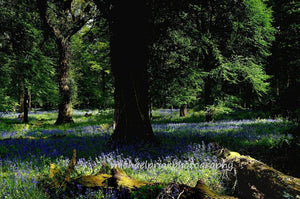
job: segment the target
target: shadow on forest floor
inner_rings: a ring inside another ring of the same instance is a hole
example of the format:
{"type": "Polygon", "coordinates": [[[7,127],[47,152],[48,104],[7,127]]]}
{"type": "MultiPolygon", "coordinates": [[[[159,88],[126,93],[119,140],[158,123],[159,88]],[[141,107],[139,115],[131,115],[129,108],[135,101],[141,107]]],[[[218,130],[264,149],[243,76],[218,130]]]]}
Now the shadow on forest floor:
{"type": "MultiPolygon", "coordinates": [[[[179,120],[188,123],[163,123],[167,121],[157,115],[155,123],[160,121],[164,124],[153,124],[153,128],[159,140],[161,140],[161,149],[152,149],[150,156],[154,158],[159,156],[159,153],[166,154],[171,153],[172,149],[176,152],[184,150],[187,145],[204,141],[206,143],[215,142],[231,150],[236,151],[244,155],[249,155],[285,173],[296,177],[300,177],[299,169],[300,167],[296,160],[300,158],[299,141],[287,135],[287,131],[293,127],[281,122],[255,122],[251,120],[240,124],[239,121],[204,123],[199,123],[199,118],[193,117],[179,120]]],[[[5,146],[0,149],[0,156],[5,157],[8,153],[10,157],[28,158],[25,153],[29,151],[36,156],[45,156],[52,158],[62,156],[69,157],[73,149],[77,149],[79,156],[95,158],[98,154],[104,151],[109,153],[113,151],[107,144],[112,131],[110,124],[112,123],[112,114],[96,114],[91,117],[85,117],[78,115],[74,115],[75,124],[70,124],[59,126],[52,125],[56,119],[44,117],[37,118],[32,115],[30,122],[27,126],[27,129],[23,130],[23,125],[20,119],[1,118],[0,120],[2,129],[9,129],[13,125],[17,126],[24,131],[23,137],[29,136],[39,138],[49,136],[49,139],[15,139],[9,135],[13,139],[4,140],[0,141],[5,146]]],[[[131,149],[124,149],[126,153],[135,155],[139,153],[131,149]]]]}

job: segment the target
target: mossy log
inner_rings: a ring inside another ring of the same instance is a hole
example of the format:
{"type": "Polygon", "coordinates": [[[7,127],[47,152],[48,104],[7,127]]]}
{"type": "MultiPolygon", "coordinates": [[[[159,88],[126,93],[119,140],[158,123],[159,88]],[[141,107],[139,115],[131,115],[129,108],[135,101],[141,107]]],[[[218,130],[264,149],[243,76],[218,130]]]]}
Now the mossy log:
{"type": "MultiPolygon", "coordinates": [[[[205,184],[203,180],[198,180],[196,186],[194,187],[190,187],[186,185],[182,184],[181,185],[177,185],[179,190],[181,193],[180,197],[178,197],[176,198],[185,199],[197,198],[202,199],[235,199],[236,197],[222,195],[218,194],[212,190],[206,185],[205,184]]],[[[172,198],[174,197],[169,197],[172,198]]],[[[159,196],[158,198],[160,198],[159,196]]]]}
{"type": "Polygon", "coordinates": [[[219,157],[223,158],[226,162],[232,164],[235,172],[234,176],[231,178],[234,185],[234,191],[236,196],[242,198],[260,198],[258,199],[267,198],[273,199],[280,198],[296,198],[296,199],[300,198],[300,179],[290,176],[286,175],[263,163],[249,156],[240,155],[239,153],[230,151],[226,149],[222,149],[219,157]]]}
{"type": "Polygon", "coordinates": [[[108,166],[103,163],[102,168],[98,174],[92,175],[81,175],[72,178],[71,176],[77,176],[75,175],[71,175],[72,172],[76,172],[75,168],[76,160],[76,150],[73,151],[73,156],[65,172],[61,171],[55,164],[50,164],[49,176],[44,176],[40,184],[47,190],[51,189],[55,192],[56,189],[67,190],[71,190],[75,187],[98,189],[100,188],[125,189],[130,192],[144,186],[154,186],[161,185],[166,188],[158,194],[157,198],[173,198],[167,189],[172,185],[176,187],[180,194],[177,198],[186,199],[194,198],[205,199],[209,198],[220,199],[232,199],[235,197],[227,196],[223,196],[216,193],[208,188],[202,180],[198,181],[196,186],[192,187],[182,184],[164,184],[141,181],[133,178],[127,175],[126,172],[119,168],[110,168],[108,171],[108,166]]]}

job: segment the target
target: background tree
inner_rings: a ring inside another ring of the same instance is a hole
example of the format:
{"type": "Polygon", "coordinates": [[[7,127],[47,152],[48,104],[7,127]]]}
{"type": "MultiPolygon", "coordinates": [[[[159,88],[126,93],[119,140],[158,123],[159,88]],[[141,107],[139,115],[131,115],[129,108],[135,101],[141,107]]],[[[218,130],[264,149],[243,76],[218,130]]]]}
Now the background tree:
{"type": "Polygon", "coordinates": [[[203,35],[193,34],[193,35],[200,45],[200,63],[203,67],[205,72],[205,82],[203,96],[205,106],[210,106],[220,101],[226,101],[230,103],[229,99],[235,96],[240,98],[240,102],[244,102],[250,99],[253,101],[259,100],[260,96],[267,91],[268,85],[267,80],[268,78],[263,69],[270,45],[273,38],[273,29],[270,24],[271,20],[270,10],[268,10],[263,2],[258,0],[252,1],[245,0],[245,1],[232,1],[227,2],[209,1],[191,6],[191,20],[197,20],[193,23],[196,24],[195,29],[190,31],[194,33],[198,31],[203,35]],[[238,88],[242,89],[244,86],[246,90],[252,91],[245,95],[248,97],[240,96],[238,88]]]}
{"type": "Polygon", "coordinates": [[[153,9],[154,14],[155,40],[153,44],[150,65],[151,87],[151,93],[158,103],[163,103],[165,107],[170,102],[174,105],[186,96],[188,96],[193,99],[198,96],[199,101],[198,105],[202,109],[220,105],[220,104],[231,107],[243,106],[250,107],[256,102],[260,100],[262,95],[267,92],[268,84],[268,77],[264,71],[265,58],[269,55],[268,49],[273,38],[274,31],[270,24],[271,20],[271,16],[270,11],[262,1],[258,0],[253,1],[247,0],[219,2],[219,1],[210,0],[197,2],[192,1],[183,3],[174,7],[166,2],[159,2],[157,8],[163,9],[153,9]],[[241,89],[250,91],[249,93],[241,92],[241,89]]]}
{"type": "Polygon", "coordinates": [[[69,71],[70,67],[69,63],[70,55],[70,47],[69,49],[70,38],[82,28],[92,17],[95,13],[95,8],[91,2],[79,1],[55,1],[45,1],[39,0],[37,1],[41,16],[42,16],[48,27],[48,29],[51,29],[56,39],[57,46],[59,53],[59,62],[57,67],[60,101],[58,109],[59,111],[57,120],[55,124],[71,123],[73,122],[72,115],[72,108],[71,99],[72,95],[71,85],[69,77],[69,71]]]}
{"type": "Polygon", "coordinates": [[[151,12],[144,1],[135,0],[125,1],[116,1],[111,2],[111,9],[109,12],[110,44],[111,54],[111,64],[115,90],[114,94],[115,104],[115,114],[114,119],[115,125],[115,129],[111,139],[115,142],[132,143],[142,142],[140,141],[153,142],[155,138],[152,129],[149,118],[148,109],[149,102],[148,95],[148,78],[147,73],[148,55],[148,46],[150,41],[151,31],[151,27],[149,21],[151,12]]]}
{"type": "MultiPolygon", "coordinates": [[[[1,6],[3,7],[3,12],[1,12],[1,16],[3,23],[1,27],[3,34],[1,37],[1,55],[1,73],[1,90],[3,91],[4,107],[6,106],[6,110],[11,109],[16,106],[19,100],[19,112],[24,112],[24,122],[28,122],[28,109],[30,109],[32,103],[37,103],[42,101],[42,96],[56,91],[53,87],[53,73],[52,60],[44,54],[45,47],[43,41],[43,35],[41,29],[41,22],[34,3],[29,0],[20,2],[16,1],[12,2],[1,2],[1,6]]],[[[55,97],[53,101],[55,104],[55,97]]]]}
{"type": "Polygon", "coordinates": [[[149,70],[150,80],[151,103],[157,107],[175,107],[180,108],[180,116],[185,116],[187,113],[187,105],[195,102],[198,94],[201,90],[201,86],[203,82],[202,76],[201,76],[203,69],[194,63],[194,60],[191,55],[195,47],[189,33],[185,31],[184,27],[190,25],[190,21],[181,19],[187,14],[180,9],[188,5],[182,2],[158,1],[152,4],[152,8],[154,25],[154,36],[153,43],[151,47],[150,66],[149,70]]]}
{"type": "Polygon", "coordinates": [[[300,120],[300,92],[299,94],[300,86],[300,43],[299,45],[300,37],[300,2],[291,0],[283,1],[281,0],[277,1],[269,0],[268,2],[270,6],[272,6],[274,19],[273,24],[276,30],[275,40],[271,49],[272,55],[269,60],[268,69],[267,67],[268,74],[272,75],[272,79],[271,83],[272,87],[273,95],[276,99],[271,103],[273,111],[277,114],[281,114],[299,122],[300,120]]]}
{"type": "Polygon", "coordinates": [[[150,67],[149,71],[150,79],[150,83],[151,103],[157,107],[176,107],[180,108],[180,116],[187,116],[187,105],[196,101],[198,95],[201,90],[201,86],[203,82],[202,76],[202,69],[196,65],[193,64],[189,55],[193,46],[191,45],[191,41],[189,37],[185,37],[182,32],[175,30],[167,30],[164,35],[161,35],[157,41],[153,45],[151,51],[150,67]]]}
{"type": "Polygon", "coordinates": [[[108,24],[104,18],[100,17],[92,20],[76,34],[72,37],[71,42],[72,57],[71,62],[71,70],[74,75],[74,79],[76,83],[75,96],[76,94],[75,107],[78,108],[113,108],[113,92],[111,72],[109,52],[110,54],[108,24]]]}

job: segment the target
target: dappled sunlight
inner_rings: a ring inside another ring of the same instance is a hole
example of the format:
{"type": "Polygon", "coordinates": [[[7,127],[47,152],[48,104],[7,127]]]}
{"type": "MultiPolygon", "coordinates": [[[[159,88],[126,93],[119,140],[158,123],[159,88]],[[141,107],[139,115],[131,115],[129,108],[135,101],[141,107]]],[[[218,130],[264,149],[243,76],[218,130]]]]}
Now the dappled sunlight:
{"type": "MultiPolygon", "coordinates": [[[[171,182],[184,184],[194,187],[200,178],[212,189],[222,193],[227,189],[223,183],[226,179],[227,172],[233,172],[233,165],[224,164],[215,154],[220,147],[215,143],[246,153],[256,150],[260,151],[271,147],[284,138],[292,139],[291,135],[284,134],[288,124],[281,120],[268,119],[248,120],[223,120],[214,122],[180,123],[152,124],[155,135],[160,142],[160,146],[145,146],[141,143],[137,146],[116,146],[112,148],[108,143],[113,131],[112,126],[108,123],[93,124],[93,119],[101,117],[106,121],[111,115],[111,110],[100,114],[96,110],[88,119],[85,115],[87,111],[74,110],[74,115],[79,124],[56,126],[51,125],[47,128],[36,128],[35,123],[40,121],[34,118],[42,118],[41,122],[48,122],[53,115],[53,112],[46,112],[30,113],[33,123],[24,127],[17,130],[7,128],[0,131],[0,160],[1,168],[0,172],[1,178],[0,182],[6,187],[25,187],[43,198],[45,192],[38,190],[37,182],[40,177],[49,174],[49,167],[50,163],[65,171],[68,166],[73,149],[77,150],[77,162],[75,168],[79,175],[93,175],[99,173],[103,164],[123,169],[127,174],[135,179],[155,183],[167,183],[171,182]]],[[[12,188],[1,188],[0,193],[5,194],[12,192],[12,188]]],[[[6,116],[4,121],[14,120],[14,115],[6,116]]],[[[165,114],[167,110],[161,112],[165,114]]]]}

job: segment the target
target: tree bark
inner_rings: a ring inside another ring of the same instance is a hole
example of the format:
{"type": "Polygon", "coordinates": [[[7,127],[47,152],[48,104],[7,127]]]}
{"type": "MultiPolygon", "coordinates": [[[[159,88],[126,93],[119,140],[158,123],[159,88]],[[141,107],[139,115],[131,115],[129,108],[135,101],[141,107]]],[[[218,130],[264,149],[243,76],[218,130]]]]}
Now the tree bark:
{"type": "Polygon", "coordinates": [[[63,5],[58,3],[56,7],[50,9],[47,0],[37,0],[36,3],[45,26],[45,31],[52,31],[53,35],[55,36],[59,52],[59,62],[57,72],[58,70],[58,79],[60,99],[59,106],[59,111],[57,120],[55,124],[73,123],[72,115],[71,94],[71,87],[69,77],[69,71],[70,67],[68,62],[70,55],[69,46],[70,38],[82,28],[89,19],[91,19],[94,14],[90,13],[91,7],[90,3],[86,1],[79,2],[85,9],[79,9],[73,10],[71,5],[73,1],[65,1],[63,5]]]}
{"type": "Polygon", "coordinates": [[[25,90],[24,92],[25,88],[24,81],[24,77],[22,74],[20,78],[21,79],[20,84],[21,91],[20,98],[20,105],[18,111],[19,113],[23,113],[24,111],[24,100],[25,90]]]}
{"type": "Polygon", "coordinates": [[[68,46],[68,41],[63,39],[57,39],[57,42],[60,54],[58,70],[59,79],[58,77],[60,101],[58,109],[58,117],[55,124],[60,125],[60,124],[69,123],[73,123],[72,115],[71,94],[70,86],[69,73],[70,66],[69,66],[68,62],[70,55],[69,49],[68,46]]]}
{"type": "Polygon", "coordinates": [[[115,129],[111,139],[113,142],[124,143],[138,143],[142,140],[150,141],[154,141],[155,139],[149,119],[148,82],[147,70],[148,54],[149,35],[151,35],[150,26],[148,22],[150,18],[149,11],[144,1],[136,0],[124,1],[120,0],[118,1],[114,1],[111,7],[109,22],[111,34],[110,44],[111,48],[111,63],[115,89],[114,97],[115,101],[115,112],[114,121],[115,129]]]}
{"type": "Polygon", "coordinates": [[[28,110],[31,111],[32,109],[32,96],[30,90],[28,90],[28,110]]]}
{"type": "Polygon", "coordinates": [[[257,199],[270,198],[274,199],[287,198],[296,198],[300,197],[300,179],[289,176],[282,173],[270,167],[265,164],[250,157],[241,155],[239,153],[230,151],[226,149],[222,149],[222,153],[218,156],[223,157],[227,164],[232,163],[237,175],[231,177],[234,185],[235,183],[235,195],[241,198],[257,199]]]}
{"type": "Polygon", "coordinates": [[[20,105],[18,111],[19,113],[23,113],[24,111],[24,93],[21,93],[20,96],[20,105]]]}
{"type": "Polygon", "coordinates": [[[187,115],[187,104],[184,104],[180,106],[180,117],[186,117],[187,115]]]}

